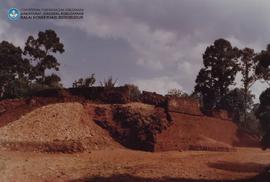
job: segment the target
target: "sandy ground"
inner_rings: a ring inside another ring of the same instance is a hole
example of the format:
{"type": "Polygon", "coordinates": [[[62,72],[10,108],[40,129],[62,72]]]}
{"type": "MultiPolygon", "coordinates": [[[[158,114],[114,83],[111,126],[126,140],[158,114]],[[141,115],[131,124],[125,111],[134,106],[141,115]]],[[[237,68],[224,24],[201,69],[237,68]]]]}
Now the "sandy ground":
{"type": "Polygon", "coordinates": [[[102,150],[85,153],[71,154],[63,154],[33,153],[4,151],[0,151],[0,182],[35,181],[126,181],[165,181],[174,179],[176,181],[200,181],[204,178],[206,181],[215,180],[241,179],[254,176],[263,170],[270,162],[270,152],[254,148],[238,148],[236,152],[220,152],[192,151],[180,152],[176,151],[166,152],[158,152],[154,153],[128,150],[126,149],[102,150]]]}

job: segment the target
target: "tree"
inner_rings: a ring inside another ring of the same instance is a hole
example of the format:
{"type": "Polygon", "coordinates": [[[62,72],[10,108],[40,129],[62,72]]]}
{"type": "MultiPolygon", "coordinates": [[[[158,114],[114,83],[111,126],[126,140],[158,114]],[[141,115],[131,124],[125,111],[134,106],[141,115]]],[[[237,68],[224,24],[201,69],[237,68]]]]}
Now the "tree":
{"type": "Polygon", "coordinates": [[[53,74],[50,75],[45,77],[44,84],[50,88],[61,88],[63,87],[61,83],[60,85],[61,78],[57,75],[53,73],[53,74]]]}
{"type": "Polygon", "coordinates": [[[264,149],[269,148],[270,148],[270,88],[268,88],[261,94],[259,100],[260,100],[260,104],[258,110],[257,108],[256,116],[259,120],[263,130],[264,130],[265,134],[263,137],[262,144],[264,149]]]}
{"type": "MultiPolygon", "coordinates": [[[[61,55],[64,51],[64,46],[60,41],[60,39],[55,32],[56,31],[51,30],[47,30],[44,32],[40,32],[38,33],[38,37],[36,40],[33,36],[29,36],[25,45],[24,51],[24,55],[28,57],[29,61],[32,65],[30,76],[29,78],[39,84],[44,85],[46,84],[46,78],[45,71],[48,70],[54,69],[54,70],[58,71],[60,65],[54,55],[56,53],[61,53],[61,55]]],[[[50,79],[49,77],[47,80],[50,79]]]]}
{"type": "Polygon", "coordinates": [[[177,89],[173,88],[175,89],[170,89],[167,94],[168,96],[181,97],[189,97],[189,95],[181,90],[179,89],[177,89]]]}
{"type": "Polygon", "coordinates": [[[28,60],[22,58],[22,51],[20,47],[16,47],[12,44],[6,41],[2,41],[0,44],[0,77],[0,98],[12,98],[17,96],[21,96],[23,94],[22,91],[27,88],[28,84],[27,82],[27,78],[26,78],[29,73],[30,64],[29,64],[28,60]]]}
{"type": "Polygon", "coordinates": [[[255,73],[257,77],[257,79],[261,79],[270,86],[269,79],[270,81],[270,67],[269,69],[270,63],[270,44],[268,44],[266,50],[262,50],[259,54],[258,53],[255,57],[256,66],[255,73]]]}
{"type": "MultiPolygon", "coordinates": [[[[269,148],[270,148],[270,98],[270,88],[267,88],[260,96],[260,104],[258,110],[257,108],[256,116],[259,120],[263,130],[265,133],[262,140],[262,145],[264,149],[269,148]]],[[[270,67],[269,69],[270,63],[270,44],[268,44],[266,50],[262,50],[259,54],[256,55],[255,60],[257,64],[256,67],[255,73],[258,78],[264,80],[270,87],[269,79],[270,81],[270,67]]]]}
{"type": "Polygon", "coordinates": [[[251,109],[252,108],[254,95],[253,95],[249,92],[245,93],[245,90],[243,89],[236,88],[232,90],[222,98],[219,105],[219,109],[223,109],[228,111],[232,117],[233,121],[237,123],[240,123],[241,121],[241,116],[244,115],[244,120],[246,123],[246,113],[247,109],[251,109]]]}
{"type": "Polygon", "coordinates": [[[203,61],[204,67],[200,71],[196,79],[195,92],[199,93],[202,97],[203,107],[204,110],[211,113],[214,107],[217,107],[222,97],[226,95],[229,90],[229,86],[233,85],[235,78],[236,74],[239,70],[237,62],[238,57],[239,59],[239,50],[231,46],[230,42],[224,39],[219,39],[214,42],[214,44],[208,47],[203,55],[203,61]]]}
{"type": "Polygon", "coordinates": [[[240,71],[242,75],[243,88],[244,96],[244,101],[243,99],[244,107],[243,109],[244,113],[244,121],[246,124],[247,118],[248,100],[248,95],[250,91],[251,86],[256,82],[258,78],[255,73],[256,67],[255,55],[254,50],[249,48],[244,48],[246,49],[241,50],[241,57],[239,67],[240,67],[240,71]]]}
{"type": "Polygon", "coordinates": [[[96,81],[95,74],[91,74],[90,76],[85,78],[86,79],[81,78],[77,80],[75,80],[73,84],[73,88],[85,88],[92,87],[95,83],[96,81]]]}

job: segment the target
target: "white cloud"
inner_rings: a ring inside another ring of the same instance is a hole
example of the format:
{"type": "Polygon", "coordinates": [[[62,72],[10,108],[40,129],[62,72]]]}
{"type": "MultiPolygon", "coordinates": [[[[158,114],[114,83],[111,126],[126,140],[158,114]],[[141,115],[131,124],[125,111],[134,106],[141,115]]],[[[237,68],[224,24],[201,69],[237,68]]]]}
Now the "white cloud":
{"type": "Polygon", "coordinates": [[[181,44],[186,42],[178,40],[176,32],[160,29],[153,29],[151,26],[144,22],[140,22],[128,17],[120,17],[116,18],[93,13],[94,14],[88,13],[82,23],[81,21],[76,24],[70,23],[68,21],[62,22],[62,25],[69,26],[73,26],[77,27],[91,35],[99,37],[105,39],[121,39],[126,41],[133,49],[137,55],[137,64],[144,67],[155,70],[161,70],[168,64],[175,63],[181,59],[182,55],[181,49],[181,44]]]}
{"type": "Polygon", "coordinates": [[[0,18],[0,41],[6,40],[5,41],[11,42],[16,46],[18,46],[23,47],[24,45],[25,40],[22,31],[13,27],[12,28],[12,24],[0,18]]]}
{"type": "Polygon", "coordinates": [[[254,49],[255,53],[256,52],[260,51],[266,48],[266,44],[265,46],[261,43],[258,41],[250,43],[252,42],[248,42],[242,41],[238,39],[233,36],[231,36],[227,38],[228,42],[229,40],[230,42],[233,47],[237,47],[241,49],[243,49],[247,47],[254,49]]]}
{"type": "Polygon", "coordinates": [[[142,90],[154,92],[156,92],[164,95],[167,94],[168,90],[175,88],[178,89],[182,90],[182,86],[176,81],[169,77],[165,76],[161,77],[160,77],[149,79],[135,80],[134,83],[142,90]]]}
{"type": "MultiPolygon", "coordinates": [[[[152,1],[136,0],[132,1],[120,0],[102,1],[98,0],[84,1],[70,1],[65,2],[70,6],[78,6],[85,7],[85,18],[81,21],[51,21],[55,24],[70,27],[76,28],[87,33],[91,36],[96,37],[110,41],[112,39],[120,39],[128,43],[135,53],[136,64],[147,69],[141,70],[136,67],[133,68],[138,70],[140,78],[153,76],[148,71],[157,75],[171,75],[157,78],[137,80],[138,83],[145,88],[162,92],[167,92],[165,81],[167,81],[174,86],[179,87],[178,80],[186,90],[191,91],[194,85],[194,81],[202,64],[202,54],[207,46],[213,43],[215,39],[221,38],[225,38],[231,41],[232,45],[241,48],[248,47],[253,48],[257,51],[265,48],[266,43],[270,30],[270,24],[265,23],[269,14],[268,8],[269,2],[265,0],[258,3],[250,0],[240,1],[236,2],[232,0],[217,1],[207,0],[203,2],[195,1],[161,1],[156,0],[152,1]],[[150,86],[146,83],[156,83],[150,86]]],[[[119,69],[124,69],[119,65],[119,69]]]]}

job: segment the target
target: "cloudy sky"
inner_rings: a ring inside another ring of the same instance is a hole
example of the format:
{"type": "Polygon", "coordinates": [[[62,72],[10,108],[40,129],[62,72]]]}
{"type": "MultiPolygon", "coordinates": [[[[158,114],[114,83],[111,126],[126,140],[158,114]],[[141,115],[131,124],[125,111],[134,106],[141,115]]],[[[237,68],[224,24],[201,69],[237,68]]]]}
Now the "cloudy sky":
{"type": "MultiPolygon", "coordinates": [[[[23,47],[28,35],[36,35],[40,30],[53,29],[57,32],[65,46],[65,54],[58,56],[61,65],[59,74],[65,86],[70,86],[75,79],[95,73],[98,80],[102,80],[111,76],[119,80],[120,84],[131,83],[138,85],[141,89],[159,92],[165,94],[169,88],[179,88],[189,93],[193,90],[195,78],[202,64],[202,54],[207,46],[211,44],[218,38],[224,38],[230,40],[233,45],[242,48],[248,46],[258,51],[265,48],[270,41],[270,0],[264,0],[137,0],[49,0],[45,1],[35,0],[2,0],[0,10],[0,40],[7,40],[23,47]],[[7,17],[7,10],[12,7],[21,8],[84,8],[85,15],[83,20],[28,20],[10,21],[7,17]]],[[[254,93],[260,93],[264,88],[262,84],[258,84],[253,87],[254,93]]]]}

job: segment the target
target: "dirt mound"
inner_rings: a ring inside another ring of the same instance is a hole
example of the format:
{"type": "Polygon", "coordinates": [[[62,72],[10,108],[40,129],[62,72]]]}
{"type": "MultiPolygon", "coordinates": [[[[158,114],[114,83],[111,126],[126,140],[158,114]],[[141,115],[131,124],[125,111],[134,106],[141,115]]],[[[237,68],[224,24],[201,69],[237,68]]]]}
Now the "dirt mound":
{"type": "Polygon", "coordinates": [[[71,150],[91,149],[91,150],[109,147],[113,147],[118,146],[111,138],[108,133],[95,124],[90,116],[86,112],[82,104],[76,103],[60,103],[41,107],[21,117],[20,119],[8,124],[0,129],[0,141],[2,146],[12,148],[21,148],[34,149],[40,151],[45,151],[50,149],[53,151],[60,151],[65,147],[71,150]]]}
{"type": "Polygon", "coordinates": [[[78,97],[68,96],[63,92],[62,91],[62,96],[56,97],[34,97],[26,99],[9,99],[0,101],[0,127],[4,126],[10,122],[17,120],[22,116],[40,107],[45,106],[51,104],[67,102],[78,102],[82,103],[86,100],[85,99],[78,97]]]}

